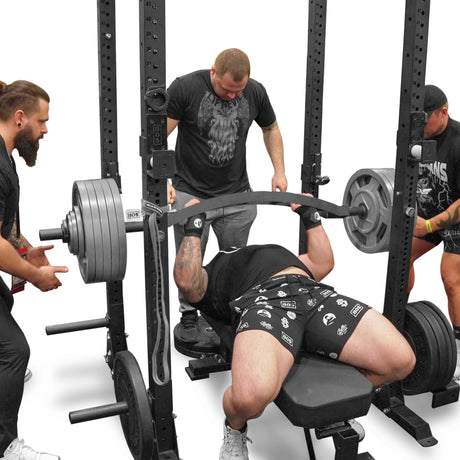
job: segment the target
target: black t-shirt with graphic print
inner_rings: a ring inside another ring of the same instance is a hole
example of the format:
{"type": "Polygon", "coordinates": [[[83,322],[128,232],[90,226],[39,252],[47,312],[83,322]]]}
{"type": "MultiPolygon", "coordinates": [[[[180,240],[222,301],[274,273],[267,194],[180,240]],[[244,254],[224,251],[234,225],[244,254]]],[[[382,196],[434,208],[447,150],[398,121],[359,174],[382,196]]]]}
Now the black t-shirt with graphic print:
{"type": "Polygon", "coordinates": [[[9,238],[19,204],[19,180],[17,175],[13,158],[8,153],[3,139],[0,135],[0,222],[2,222],[1,234],[3,238],[7,239],[9,238]]]}
{"type": "Polygon", "coordinates": [[[225,101],[217,96],[211,84],[210,70],[200,70],[175,79],[168,89],[169,101],[167,112],[168,117],[179,121],[176,148],[176,161],[177,173],[173,180],[173,184],[177,189],[202,198],[207,198],[245,191],[249,188],[249,183],[246,165],[246,141],[249,128],[254,120],[261,127],[267,127],[276,121],[276,117],[265,89],[262,84],[250,78],[241,94],[233,100],[225,101]]]}
{"type": "Polygon", "coordinates": [[[418,215],[426,219],[430,218],[444,211],[454,202],[460,198],[460,123],[452,119],[449,119],[446,129],[438,136],[431,138],[437,141],[437,148],[436,159],[434,163],[424,164],[419,164],[419,174],[417,186],[417,197],[418,215]]]}
{"type": "Polygon", "coordinates": [[[299,267],[313,278],[308,268],[302,263],[298,257],[284,247],[272,244],[264,245],[251,245],[240,249],[236,248],[221,251],[204,267],[208,275],[208,283],[206,292],[200,302],[193,304],[194,307],[222,321],[228,322],[232,320],[229,305],[231,301],[243,295],[246,291],[269,278],[284,269],[291,266],[299,267]]]}

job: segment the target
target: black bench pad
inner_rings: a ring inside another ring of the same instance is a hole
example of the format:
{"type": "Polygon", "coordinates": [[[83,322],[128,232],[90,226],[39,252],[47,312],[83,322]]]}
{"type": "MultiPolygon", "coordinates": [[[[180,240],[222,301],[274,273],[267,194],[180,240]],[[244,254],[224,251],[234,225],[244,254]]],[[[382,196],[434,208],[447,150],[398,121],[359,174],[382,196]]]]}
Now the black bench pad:
{"type": "MultiPolygon", "coordinates": [[[[302,351],[289,373],[275,402],[288,419],[296,426],[307,428],[317,428],[366,415],[369,410],[373,395],[373,385],[365,376],[354,367],[334,360],[302,351]]],[[[234,332],[231,326],[208,316],[202,315],[221,338],[221,345],[231,350],[233,346],[234,332]]]]}
{"type": "Polygon", "coordinates": [[[275,402],[280,409],[294,425],[309,428],[316,428],[362,416],[367,414],[373,397],[373,385],[362,373],[352,366],[326,358],[302,352],[296,361],[287,377],[275,402]]]}

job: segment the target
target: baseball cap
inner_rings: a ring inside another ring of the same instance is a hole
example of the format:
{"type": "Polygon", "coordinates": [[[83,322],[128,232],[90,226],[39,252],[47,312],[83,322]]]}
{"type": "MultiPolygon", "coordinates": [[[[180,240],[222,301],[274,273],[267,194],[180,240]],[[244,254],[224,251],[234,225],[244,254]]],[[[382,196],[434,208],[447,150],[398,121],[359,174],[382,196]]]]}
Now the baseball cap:
{"type": "Polygon", "coordinates": [[[441,89],[434,85],[426,85],[425,87],[424,110],[427,114],[428,118],[430,117],[433,111],[443,106],[447,102],[447,98],[445,94],[441,89]]]}

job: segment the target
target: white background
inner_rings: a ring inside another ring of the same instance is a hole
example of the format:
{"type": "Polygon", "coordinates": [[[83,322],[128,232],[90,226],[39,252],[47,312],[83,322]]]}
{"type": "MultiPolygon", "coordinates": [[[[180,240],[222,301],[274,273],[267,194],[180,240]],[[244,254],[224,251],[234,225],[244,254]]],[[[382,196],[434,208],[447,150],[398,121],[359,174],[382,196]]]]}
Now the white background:
{"type": "MultiPolygon", "coordinates": [[[[17,79],[28,79],[44,87],[51,95],[49,134],[41,143],[37,166],[30,170],[18,159],[21,182],[21,229],[34,245],[39,245],[38,229],[58,226],[71,207],[72,181],[100,177],[96,1],[2,0],[0,11],[1,80],[10,83],[17,79]]],[[[73,426],[68,421],[67,412],[114,401],[110,372],[103,359],[105,352],[105,330],[97,330],[47,337],[44,330],[46,325],[106,316],[105,285],[83,285],[76,260],[59,241],[49,257],[54,265],[67,264],[71,272],[61,276],[63,287],[45,295],[30,285],[16,297],[14,314],[26,333],[32,350],[30,365],[34,376],[26,386],[19,422],[20,435],[33,447],[57,453],[65,460],[96,459],[129,460],[130,456],[117,417],[73,426]]],[[[331,176],[331,183],[320,190],[321,197],[340,204],[347,179],[359,168],[394,167],[398,120],[404,10],[404,1],[330,0],[328,8],[323,131],[323,174],[331,176]]],[[[284,139],[286,169],[291,193],[299,190],[302,157],[308,10],[308,1],[293,0],[283,3],[271,0],[221,2],[217,0],[167,0],[167,84],[177,76],[212,65],[217,54],[224,48],[239,47],[247,52],[252,62],[252,77],[262,82],[268,90],[284,139]]],[[[119,161],[125,209],[139,208],[141,196],[141,167],[138,138],[140,133],[138,1],[117,2],[117,36],[119,161]]],[[[217,459],[222,437],[221,395],[229,383],[229,373],[213,375],[207,380],[191,382],[183,370],[189,360],[172,349],[174,406],[180,455],[184,460],[217,459]]],[[[406,398],[406,404],[429,423],[439,445],[426,449],[373,406],[362,421],[367,433],[359,451],[368,451],[378,460],[390,458],[410,460],[455,458],[453,451],[460,412],[458,403],[432,410],[430,395],[406,398]]],[[[341,221],[324,222],[335,251],[336,269],[325,281],[381,311],[385,290],[387,253],[371,255],[360,253],[347,239],[341,221]]],[[[438,84],[447,93],[453,118],[460,117],[459,69],[458,53],[460,4],[447,0],[436,0],[432,2],[426,83],[438,84]]],[[[278,409],[271,405],[260,419],[250,423],[250,459],[255,460],[304,459],[307,455],[302,429],[291,426],[278,409]]],[[[124,286],[124,295],[129,349],[136,355],[147,381],[143,252],[141,234],[129,234],[128,239],[128,266],[124,286]]],[[[250,235],[250,243],[277,242],[296,252],[298,219],[287,207],[259,206],[259,216],[250,235]]],[[[447,313],[446,299],[439,276],[440,247],[418,263],[416,285],[410,300],[430,299],[447,313]]],[[[272,170],[258,126],[252,127],[248,141],[248,168],[253,190],[270,190],[272,170]]],[[[334,448],[331,439],[315,442],[319,459],[333,458],[334,448]]],[[[176,288],[171,286],[171,325],[178,323],[176,288]]],[[[216,251],[215,241],[211,239],[206,260],[216,251]]]]}

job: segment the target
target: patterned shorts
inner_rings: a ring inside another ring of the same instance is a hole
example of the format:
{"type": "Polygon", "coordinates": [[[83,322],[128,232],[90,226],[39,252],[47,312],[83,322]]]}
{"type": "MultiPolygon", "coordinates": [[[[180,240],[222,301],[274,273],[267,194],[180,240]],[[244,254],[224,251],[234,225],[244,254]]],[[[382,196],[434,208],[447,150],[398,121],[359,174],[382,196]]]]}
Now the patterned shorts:
{"type": "Polygon", "coordinates": [[[239,320],[236,333],[248,330],[263,330],[271,334],[296,357],[301,348],[316,353],[328,356],[334,359],[338,358],[345,344],[364,314],[370,307],[351,298],[336,293],[332,287],[316,282],[302,275],[282,275],[268,280],[246,291],[242,296],[229,303],[231,308],[239,320]]]}
{"type": "Polygon", "coordinates": [[[436,246],[443,241],[444,243],[444,252],[456,254],[460,254],[460,225],[455,225],[448,228],[432,233],[428,233],[428,234],[417,238],[427,241],[436,246]]]}

